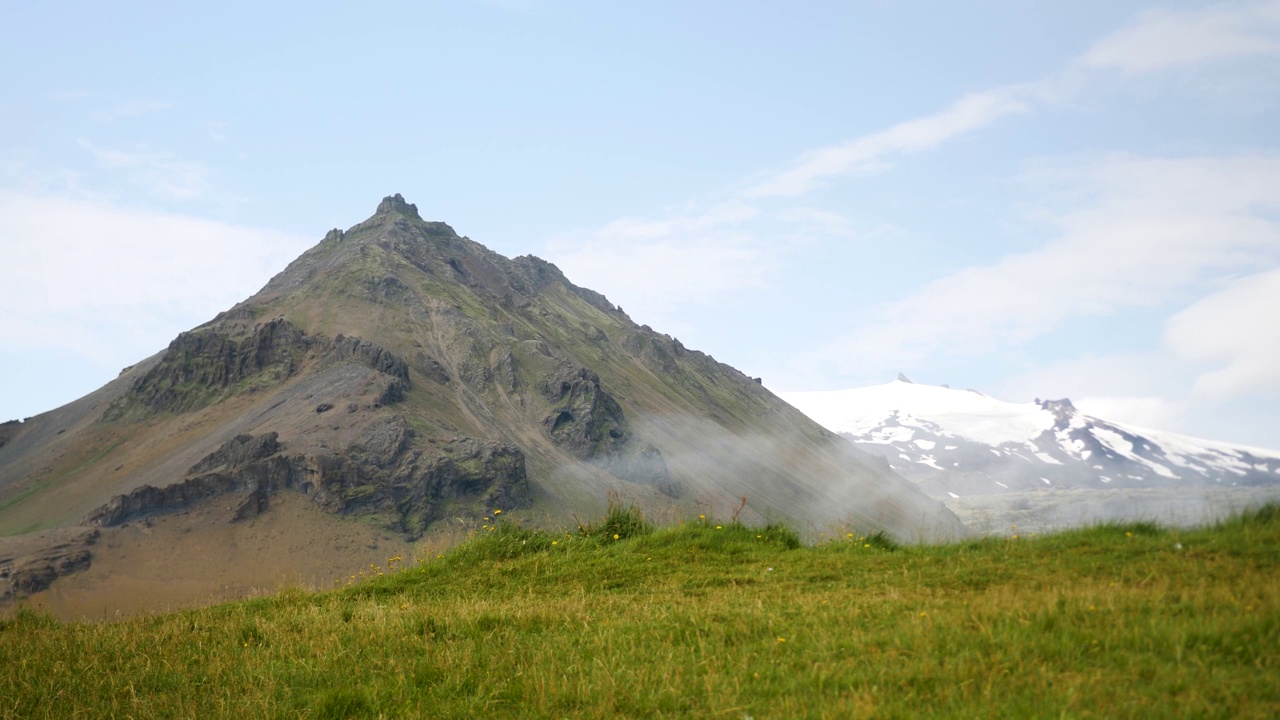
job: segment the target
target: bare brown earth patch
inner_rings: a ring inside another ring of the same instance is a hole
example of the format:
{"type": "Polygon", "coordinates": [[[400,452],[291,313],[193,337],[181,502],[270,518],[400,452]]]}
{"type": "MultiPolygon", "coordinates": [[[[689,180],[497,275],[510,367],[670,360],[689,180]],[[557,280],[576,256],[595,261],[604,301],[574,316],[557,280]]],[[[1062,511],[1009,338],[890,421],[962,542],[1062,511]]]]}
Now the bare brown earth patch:
{"type": "Polygon", "coordinates": [[[186,511],[152,517],[101,531],[89,569],[59,579],[47,590],[34,594],[22,604],[40,612],[47,612],[60,619],[98,621],[205,605],[269,593],[290,585],[319,590],[341,584],[362,572],[368,574],[373,566],[386,569],[389,557],[411,558],[412,545],[405,540],[354,519],[329,515],[303,495],[285,492],[272,497],[268,511],[241,522],[229,523],[241,498],[235,494],[211,499],[186,511]]]}

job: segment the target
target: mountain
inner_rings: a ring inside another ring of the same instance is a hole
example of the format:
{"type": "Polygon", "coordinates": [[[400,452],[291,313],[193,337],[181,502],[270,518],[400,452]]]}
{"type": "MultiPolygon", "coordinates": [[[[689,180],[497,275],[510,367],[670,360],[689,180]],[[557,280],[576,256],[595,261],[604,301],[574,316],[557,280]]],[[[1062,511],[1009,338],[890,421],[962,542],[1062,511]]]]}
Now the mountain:
{"type": "Polygon", "coordinates": [[[1158,497],[1167,500],[1173,492],[1202,499],[1207,491],[1240,490],[1235,498],[1271,494],[1280,486],[1280,452],[1209,441],[1117,423],[1082,414],[1066,399],[1016,403],[1002,402],[976,391],[916,384],[901,376],[888,384],[840,391],[784,393],[782,397],[830,429],[840,433],[862,449],[885,458],[892,468],[934,497],[945,499],[953,509],[978,506],[989,513],[1001,503],[979,499],[1008,495],[1007,505],[1026,502],[1029,495],[1045,503],[1077,503],[1105,496],[1083,494],[1083,490],[1109,493],[1105,497],[1125,500],[1129,507],[1107,508],[1091,504],[1083,519],[1111,519],[1125,514],[1134,517],[1164,513],[1139,500],[1158,497]]]}
{"type": "Polygon", "coordinates": [[[840,525],[883,530],[907,540],[953,537],[967,531],[955,515],[872,458],[817,424],[735,369],[633,320],[599,293],[572,284],[554,265],[533,256],[504,258],[439,222],[427,222],[397,194],[383,199],[373,217],[344,231],[335,229],[248,299],[174,339],[167,349],[130,367],[100,390],[47,414],[0,426],[0,536],[25,535],[26,548],[47,534],[46,554],[0,548],[0,580],[32,592],[52,576],[75,571],[48,592],[63,592],[63,608],[84,608],[72,598],[120,587],[115,596],[164,595],[174,603],[292,580],[332,581],[357,568],[486,526],[499,509],[518,521],[556,526],[599,513],[612,494],[665,518],[698,512],[750,521],[776,520],[817,531],[840,525]]]}

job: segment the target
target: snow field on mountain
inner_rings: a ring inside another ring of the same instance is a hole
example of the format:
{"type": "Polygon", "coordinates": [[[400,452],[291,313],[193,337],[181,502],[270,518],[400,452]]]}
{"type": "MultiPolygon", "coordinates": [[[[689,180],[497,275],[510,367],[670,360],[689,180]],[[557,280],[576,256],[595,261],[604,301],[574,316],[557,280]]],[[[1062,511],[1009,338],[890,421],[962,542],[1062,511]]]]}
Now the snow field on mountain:
{"type": "MultiPolygon", "coordinates": [[[[782,393],[781,397],[830,430],[861,436],[879,428],[896,413],[898,422],[901,426],[926,428],[938,434],[963,438],[990,445],[1031,441],[1054,424],[1054,414],[1033,403],[1020,404],[1003,402],[972,391],[895,381],[886,384],[846,390],[782,393]]],[[[901,433],[894,433],[886,442],[904,440],[901,433]]]]}

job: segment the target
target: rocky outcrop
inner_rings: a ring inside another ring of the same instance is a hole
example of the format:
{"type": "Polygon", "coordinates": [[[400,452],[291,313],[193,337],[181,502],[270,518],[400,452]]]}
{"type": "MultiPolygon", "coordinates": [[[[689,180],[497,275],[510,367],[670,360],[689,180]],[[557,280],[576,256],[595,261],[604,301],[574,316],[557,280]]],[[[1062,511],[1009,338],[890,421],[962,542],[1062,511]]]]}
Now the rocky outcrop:
{"type": "Polygon", "coordinates": [[[0,602],[24,597],[45,589],[58,577],[89,568],[91,561],[90,546],[98,539],[99,531],[91,528],[75,527],[43,531],[15,537],[0,538],[0,602]]]}
{"type": "Polygon", "coordinates": [[[557,371],[544,378],[538,386],[543,395],[552,405],[552,412],[542,421],[549,435],[561,447],[580,459],[587,460],[616,453],[626,441],[625,420],[622,409],[615,399],[602,389],[599,377],[589,369],[564,363],[557,371]]]}
{"type": "Polygon", "coordinates": [[[619,403],[602,388],[599,377],[588,369],[565,363],[555,372],[543,379],[538,387],[546,399],[552,403],[552,412],[543,419],[543,426],[555,443],[579,459],[597,464],[621,479],[654,486],[669,497],[679,497],[681,488],[671,478],[661,452],[653,446],[634,442],[628,431],[626,418],[619,403]]]}
{"type": "Polygon", "coordinates": [[[20,420],[11,420],[0,424],[0,448],[4,447],[12,439],[22,430],[23,424],[20,420]]]}
{"type": "Polygon", "coordinates": [[[281,317],[256,326],[246,337],[235,337],[219,329],[207,328],[180,334],[170,345],[160,362],[137,380],[129,390],[104,411],[103,420],[137,419],[155,412],[184,412],[204,407],[237,392],[262,390],[285,380],[294,375],[309,357],[318,356],[329,362],[355,362],[391,377],[378,403],[389,404],[401,399],[410,387],[408,364],[401,357],[377,344],[358,337],[339,335],[330,341],[322,337],[310,337],[300,328],[281,317]]]}
{"type": "Polygon", "coordinates": [[[623,348],[652,371],[659,374],[668,375],[676,373],[678,369],[676,358],[685,352],[684,346],[671,338],[660,335],[647,326],[641,326],[641,328],[627,336],[622,343],[623,348]]]}
{"type": "Polygon", "coordinates": [[[248,434],[241,434],[228,441],[190,468],[186,474],[190,475],[208,472],[222,468],[237,468],[272,455],[281,450],[277,432],[270,432],[259,436],[248,434]]]}
{"type": "Polygon", "coordinates": [[[334,339],[330,357],[340,361],[352,360],[377,371],[398,378],[407,384],[409,380],[408,364],[394,353],[373,342],[356,337],[349,337],[339,334],[334,339]]]}
{"type": "Polygon", "coordinates": [[[211,328],[182,333],[172,342],[160,362],[137,380],[124,396],[112,403],[102,417],[106,422],[156,411],[181,412],[203,407],[223,397],[238,384],[252,378],[268,384],[278,382],[294,374],[311,347],[311,341],[302,330],[282,317],[257,326],[249,336],[238,339],[211,328]]]}
{"type": "Polygon", "coordinates": [[[405,201],[401,194],[397,193],[391,196],[384,197],[378,206],[376,212],[377,214],[390,213],[394,213],[418,220],[422,219],[415,204],[409,203],[405,201]]]}
{"type": "Polygon", "coordinates": [[[268,494],[293,486],[297,468],[296,459],[278,456],[221,472],[202,474],[162,488],[146,485],[139,487],[127,494],[114,496],[110,501],[89,513],[80,523],[87,526],[107,527],[119,525],[139,517],[184,509],[204,500],[224,494],[243,492],[251,493],[261,491],[268,494]]]}
{"type": "Polygon", "coordinates": [[[479,510],[492,508],[515,509],[529,505],[529,489],[523,452],[513,446],[460,437],[424,452],[414,441],[418,434],[401,418],[391,416],[368,428],[344,453],[311,457],[306,471],[310,485],[302,488],[328,511],[341,514],[371,514],[384,516],[386,526],[417,538],[431,522],[444,517],[445,512],[466,511],[467,505],[479,510]]]}
{"type": "Polygon", "coordinates": [[[414,367],[431,381],[443,385],[448,384],[452,379],[448,371],[443,364],[436,359],[428,355],[425,352],[419,351],[414,355],[414,367]]]}
{"type": "Polygon", "coordinates": [[[384,526],[416,538],[447,510],[484,512],[489,508],[515,509],[529,505],[529,491],[523,452],[512,446],[460,438],[427,452],[414,446],[415,432],[402,417],[390,416],[372,423],[342,452],[287,455],[275,432],[259,436],[239,435],[193,466],[185,480],[162,488],[146,485],[114,498],[87,515],[80,524],[93,527],[113,527],[141,517],[181,510],[213,497],[231,494],[242,495],[231,520],[242,521],[268,510],[271,495],[290,489],[309,495],[329,513],[379,516],[384,526]]]}
{"type": "Polygon", "coordinates": [[[410,538],[418,537],[433,522],[451,513],[523,508],[529,506],[529,491],[524,454],[513,446],[461,438],[445,446],[438,455],[425,455],[415,451],[403,451],[377,468],[378,455],[329,456],[316,458],[316,499],[330,512],[345,514],[371,514],[386,517],[386,526],[403,532],[410,538]]]}

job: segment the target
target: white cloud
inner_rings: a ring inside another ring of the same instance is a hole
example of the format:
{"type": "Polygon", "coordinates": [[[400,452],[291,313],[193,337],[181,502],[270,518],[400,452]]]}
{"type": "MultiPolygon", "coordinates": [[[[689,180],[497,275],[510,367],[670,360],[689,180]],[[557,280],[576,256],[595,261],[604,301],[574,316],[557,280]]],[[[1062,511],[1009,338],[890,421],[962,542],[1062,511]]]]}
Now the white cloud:
{"type": "Polygon", "coordinates": [[[1183,417],[1184,409],[1180,404],[1161,397],[1085,397],[1073,402],[1079,410],[1087,415],[1114,422],[1152,429],[1165,429],[1177,426],[1183,417]]]}
{"type": "Polygon", "coordinates": [[[1193,389],[1194,395],[1210,400],[1223,400],[1240,396],[1280,392],[1280,267],[1232,281],[1223,289],[1196,302],[1170,319],[1167,324],[1165,342],[1180,357],[1213,365],[1214,369],[1202,374],[1196,379],[1193,389]]]}
{"type": "Polygon", "coordinates": [[[225,142],[227,138],[226,132],[228,128],[228,123],[219,121],[207,121],[204,125],[206,131],[210,138],[217,142],[225,142]]]}
{"type": "Polygon", "coordinates": [[[1013,86],[968,94],[936,114],[899,123],[884,130],[858,138],[840,145],[814,150],[803,155],[792,168],[775,174],[744,192],[746,198],[792,197],[806,194],[821,180],[841,176],[859,174],[882,170],[893,155],[917,153],[935,148],[951,139],[980,129],[1009,114],[1025,112],[1030,108],[1025,98],[1028,86],[1013,86]]]}
{"type": "Polygon", "coordinates": [[[853,222],[846,216],[838,213],[810,207],[793,207],[776,212],[776,218],[780,222],[794,227],[797,233],[816,234],[828,237],[852,237],[858,234],[853,222]]]}
{"type": "Polygon", "coordinates": [[[191,200],[203,196],[210,190],[209,173],[203,165],[186,160],[172,153],[152,150],[144,146],[128,150],[99,147],[83,139],[79,144],[92,154],[99,167],[119,174],[131,184],[142,188],[154,196],[171,200],[191,200]]]}
{"type": "Polygon", "coordinates": [[[111,122],[123,119],[130,119],[166,110],[175,106],[170,102],[152,99],[130,99],[121,101],[106,109],[93,112],[91,116],[93,120],[101,122],[111,122]]]}
{"type": "MultiPolygon", "coordinates": [[[[628,299],[631,304],[664,313],[684,302],[703,302],[731,290],[763,287],[762,273],[750,264],[779,259],[799,233],[830,239],[854,234],[848,219],[828,209],[792,204],[825,181],[882,171],[897,157],[930,151],[1014,114],[1024,114],[1082,91],[1076,69],[1116,71],[1128,75],[1278,50],[1274,32],[1280,25],[1280,1],[1188,11],[1155,11],[1143,14],[1068,64],[1067,73],[1034,82],[969,93],[936,113],[900,122],[883,130],[802,154],[789,168],[765,176],[705,213],[680,213],[658,220],[622,219],[595,231],[555,241],[549,250],[570,273],[628,299]],[[665,280],[655,283],[641,280],[632,268],[657,270],[665,280]],[[775,238],[774,248],[760,238],[775,238]]],[[[1094,168],[1094,192],[1112,196],[1109,201],[1059,218],[1063,237],[1040,250],[1006,258],[995,266],[971,268],[936,282],[913,297],[882,309],[885,321],[862,329],[859,346],[898,355],[889,365],[909,365],[932,350],[1022,341],[1043,333],[1068,316],[1106,314],[1120,307],[1158,303],[1171,291],[1199,278],[1204,268],[1237,268],[1256,252],[1259,240],[1274,237],[1275,224],[1247,211],[1249,202],[1273,203],[1277,161],[1263,158],[1251,169],[1248,161],[1114,159],[1094,168]]],[[[828,350],[835,355],[849,352],[848,342],[837,342],[828,350]]]]}
{"type": "Polygon", "coordinates": [[[766,288],[770,261],[780,249],[739,229],[742,224],[757,217],[760,211],[739,203],[726,203],[700,213],[685,214],[659,220],[622,219],[593,232],[557,239],[548,245],[547,254],[573,281],[597,289],[606,290],[609,297],[641,322],[654,322],[687,303],[711,302],[737,290],[766,288]]]}
{"type": "Polygon", "coordinates": [[[846,356],[851,349],[908,365],[934,352],[986,353],[1046,334],[1070,317],[1107,315],[1131,306],[1157,306],[1201,282],[1239,269],[1280,262],[1280,226],[1272,214],[1280,205],[1280,157],[1149,159],[1124,156],[1108,159],[1087,170],[1078,180],[1087,203],[1054,218],[1060,234],[1037,250],[1010,255],[991,265],[971,267],[935,281],[905,299],[876,309],[861,330],[826,350],[834,358],[846,356]]]}
{"type": "Polygon", "coordinates": [[[104,203],[0,191],[0,235],[5,245],[5,262],[0,265],[0,287],[6,288],[0,306],[0,345],[15,348],[37,345],[75,352],[96,362],[133,362],[165,346],[174,335],[199,323],[255,292],[268,278],[315,241],[288,234],[175,215],[133,210],[104,203]]]}
{"type": "Polygon", "coordinates": [[[1102,39],[1076,60],[1075,66],[1098,70],[1115,70],[1129,76],[1256,55],[1280,56],[1280,2],[1273,1],[1251,3],[1224,3],[1189,11],[1151,10],[1141,14],[1126,27],[1102,39]]]}

